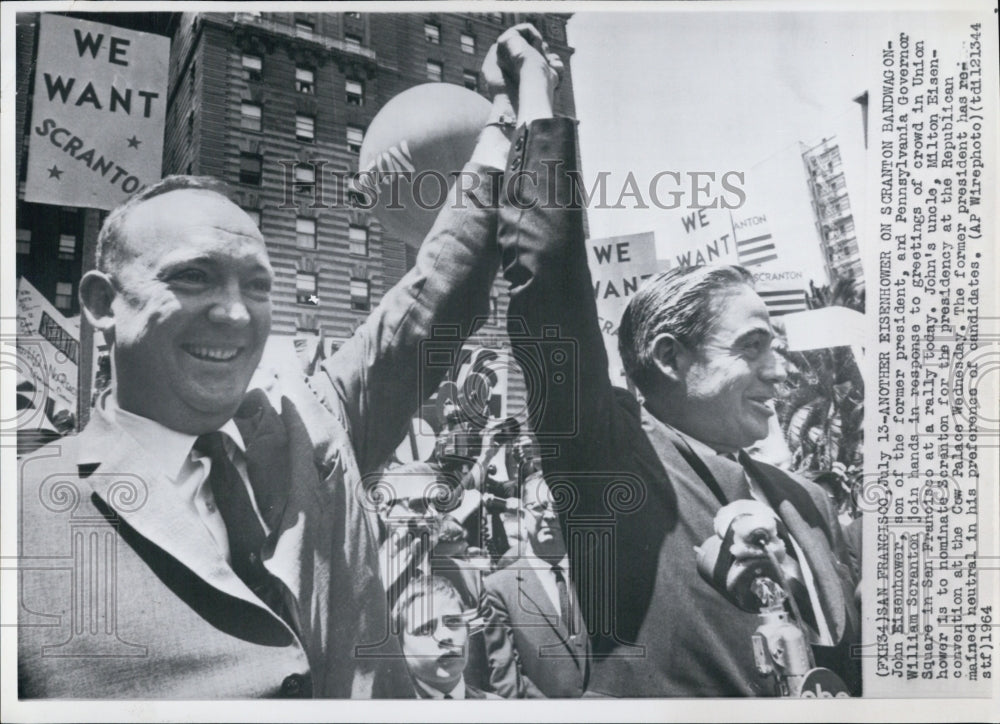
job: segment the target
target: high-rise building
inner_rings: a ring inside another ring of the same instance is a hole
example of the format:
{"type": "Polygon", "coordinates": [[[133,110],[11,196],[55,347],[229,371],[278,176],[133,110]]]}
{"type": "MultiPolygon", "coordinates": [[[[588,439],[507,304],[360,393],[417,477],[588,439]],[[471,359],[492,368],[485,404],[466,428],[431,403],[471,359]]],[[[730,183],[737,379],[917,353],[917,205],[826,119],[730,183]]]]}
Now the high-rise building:
{"type": "Polygon", "coordinates": [[[854,218],[850,204],[839,146],[834,138],[825,138],[819,143],[811,147],[801,144],[801,155],[806,168],[808,184],[828,275],[832,283],[843,277],[853,279],[856,289],[863,289],[863,271],[854,218]]]}
{"type": "MultiPolygon", "coordinates": [[[[215,175],[234,186],[240,204],[260,223],[275,270],[273,332],[286,335],[323,335],[334,347],[346,339],[385,293],[413,264],[414,252],[384,231],[371,212],[353,207],[331,180],[358,172],[359,153],[367,127],[383,105],[407,88],[429,82],[446,82],[481,91],[479,72],[485,54],[502,31],[522,18],[504,13],[182,13],[172,40],[163,172],[215,175]]],[[[534,17],[553,49],[570,65],[565,32],[566,16],[546,14],[534,17]]],[[[571,78],[566,77],[558,90],[557,111],[571,116],[574,112],[571,78]]],[[[492,323],[483,330],[486,336],[502,333],[503,293],[496,292],[492,323]]]]}
{"type": "MultiPolygon", "coordinates": [[[[484,92],[479,73],[486,52],[504,30],[517,22],[532,21],[567,68],[556,95],[556,113],[575,116],[565,14],[464,13],[254,12],[208,13],[72,13],[68,15],[171,37],[162,174],[212,175],[228,182],[241,206],[257,221],[266,240],[276,277],[273,289],[273,334],[323,340],[328,350],[342,344],[414,262],[416,252],[383,230],[373,213],[342,202],[328,181],[358,172],[359,151],[369,124],[386,102],[408,88],[428,82],[445,82],[484,92]]],[[[106,212],[23,202],[23,191],[39,13],[21,13],[17,20],[17,121],[19,185],[17,215],[17,271],[67,316],[79,314],[78,282],[92,259],[92,243],[106,212]]],[[[493,290],[490,316],[474,343],[497,349],[505,348],[506,285],[498,280],[493,290]]],[[[508,382],[511,399],[524,399],[524,385],[515,373],[508,382]]]]}

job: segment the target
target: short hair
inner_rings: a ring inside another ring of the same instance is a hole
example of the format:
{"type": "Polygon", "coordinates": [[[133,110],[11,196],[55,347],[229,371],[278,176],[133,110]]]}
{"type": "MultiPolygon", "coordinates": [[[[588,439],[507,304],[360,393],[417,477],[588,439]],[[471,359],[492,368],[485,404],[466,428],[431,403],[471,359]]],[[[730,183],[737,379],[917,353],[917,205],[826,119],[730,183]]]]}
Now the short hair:
{"type": "Polygon", "coordinates": [[[658,274],[646,281],[629,302],[622,317],[618,332],[618,346],[626,374],[641,392],[648,392],[658,380],[658,371],[653,358],[653,343],[657,336],[668,332],[687,346],[697,346],[706,338],[712,327],[717,309],[717,292],[743,285],[753,286],[753,277],[744,267],[732,265],[678,267],[658,274]]]}
{"type": "Polygon", "coordinates": [[[408,612],[416,601],[429,596],[431,597],[441,594],[458,603],[460,608],[464,607],[461,596],[453,584],[446,578],[440,575],[433,574],[429,576],[420,577],[410,582],[400,594],[392,608],[391,616],[394,630],[402,633],[409,622],[408,612]]]}
{"type": "Polygon", "coordinates": [[[101,228],[97,241],[96,266],[98,270],[107,273],[117,270],[127,258],[126,244],[122,236],[122,229],[130,214],[141,204],[155,197],[177,190],[193,189],[213,192],[235,203],[230,187],[224,182],[211,176],[170,175],[153,185],[134,195],[117,207],[109,214],[101,228]]]}

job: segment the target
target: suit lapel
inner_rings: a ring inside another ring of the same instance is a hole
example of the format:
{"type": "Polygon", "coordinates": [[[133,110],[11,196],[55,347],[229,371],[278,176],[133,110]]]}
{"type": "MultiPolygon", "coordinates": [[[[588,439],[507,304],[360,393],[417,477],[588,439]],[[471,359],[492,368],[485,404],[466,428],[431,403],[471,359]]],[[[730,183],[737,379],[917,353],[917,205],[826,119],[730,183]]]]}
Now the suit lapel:
{"type": "Polygon", "coordinates": [[[287,503],[289,463],[288,436],[281,419],[261,390],[253,390],[247,396],[234,418],[246,446],[246,459],[247,471],[258,507],[270,531],[276,530],[287,503]]]}
{"type": "Polygon", "coordinates": [[[92,472],[85,478],[96,495],[124,522],[218,590],[263,608],[259,600],[234,573],[217,548],[206,528],[185,506],[169,480],[151,466],[147,454],[134,439],[112,423],[104,412],[98,409],[85,430],[80,435],[78,467],[92,472]]]}
{"type": "MultiPolygon", "coordinates": [[[[718,468],[719,477],[691,450],[689,445],[673,430],[661,422],[644,408],[641,413],[643,428],[665,471],[670,471],[670,478],[676,487],[682,487],[692,494],[705,501],[709,509],[716,509],[724,504],[721,499],[728,499],[736,491],[747,487],[742,477],[742,468],[733,463],[739,470],[739,481],[733,480],[733,471],[727,468],[718,468]],[[717,483],[718,489],[713,491],[713,480],[717,483]],[[701,471],[695,469],[704,466],[701,471]]],[[[710,535],[713,529],[710,524],[705,535],[710,535]]]]}
{"type": "MultiPolygon", "coordinates": [[[[539,615],[543,617],[557,635],[558,639],[570,652],[579,666],[578,653],[570,640],[570,632],[567,624],[561,621],[558,612],[553,610],[551,600],[545,591],[539,575],[547,572],[529,568],[518,570],[519,588],[522,600],[527,600],[539,615]]],[[[585,635],[581,626],[581,635],[585,635]]],[[[570,606],[575,611],[576,607],[570,606]]]]}
{"type": "MultiPolygon", "coordinates": [[[[314,449],[307,432],[290,401],[282,399],[282,414],[278,413],[260,389],[250,391],[234,419],[246,445],[247,473],[260,511],[271,532],[264,547],[263,562],[266,569],[286,586],[297,603],[301,603],[303,595],[301,571],[310,567],[312,562],[305,560],[306,541],[316,530],[307,528],[307,520],[326,518],[325,506],[317,494],[320,482],[314,459],[314,449]],[[315,511],[317,516],[305,515],[306,511],[315,511]]],[[[312,541],[311,550],[328,550],[330,541],[312,541]]]]}
{"type": "Polygon", "coordinates": [[[519,584],[519,603],[527,601],[530,605],[525,609],[540,616],[553,628],[559,631],[559,618],[557,613],[553,612],[551,602],[544,590],[537,572],[533,569],[526,568],[518,570],[517,576],[519,584]]]}

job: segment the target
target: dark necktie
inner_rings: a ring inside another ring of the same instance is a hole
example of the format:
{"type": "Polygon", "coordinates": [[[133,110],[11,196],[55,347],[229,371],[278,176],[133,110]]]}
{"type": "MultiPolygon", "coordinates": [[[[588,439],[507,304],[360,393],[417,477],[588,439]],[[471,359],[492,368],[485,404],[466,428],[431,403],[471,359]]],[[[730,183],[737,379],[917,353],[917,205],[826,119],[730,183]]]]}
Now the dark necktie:
{"type": "Polygon", "coordinates": [[[225,449],[222,432],[217,431],[199,436],[193,448],[210,458],[211,466],[207,482],[210,487],[217,507],[226,527],[232,569],[249,588],[276,613],[291,625],[281,591],[281,584],[268,573],[262,564],[261,551],[266,539],[266,533],[253,507],[246,485],[225,449]]]}
{"type": "Polygon", "coordinates": [[[567,582],[565,577],[559,564],[552,564],[552,571],[555,577],[558,595],[561,620],[569,631],[571,635],[575,633],[570,612],[569,597],[567,582]]]}

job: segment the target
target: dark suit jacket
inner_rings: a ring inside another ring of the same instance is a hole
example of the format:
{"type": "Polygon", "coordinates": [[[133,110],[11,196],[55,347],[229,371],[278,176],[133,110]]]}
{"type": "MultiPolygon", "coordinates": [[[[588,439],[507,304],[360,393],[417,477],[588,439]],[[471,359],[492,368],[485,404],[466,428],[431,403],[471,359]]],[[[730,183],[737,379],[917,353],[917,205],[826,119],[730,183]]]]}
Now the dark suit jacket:
{"type": "MultiPolygon", "coordinates": [[[[504,275],[510,282],[509,331],[517,357],[526,359],[541,403],[530,410],[532,426],[541,444],[558,445],[558,455],[542,461],[549,486],[562,491],[561,517],[575,569],[592,572],[576,580],[594,647],[588,693],[619,696],[726,696],[771,694],[773,689],[755,671],[750,638],[757,625],[757,616],[738,610],[701,579],[696,570],[693,548],[713,534],[713,519],[721,503],[683,457],[668,430],[625,391],[612,388],[587,260],[580,202],[570,176],[578,171],[571,121],[551,119],[520,130],[508,163],[508,171],[521,165],[521,154],[542,155],[555,170],[544,180],[521,179],[513,186],[518,201],[501,207],[499,234],[504,275]],[[533,203],[547,209],[542,219],[531,218],[523,209],[533,203]],[[565,351],[570,363],[555,364],[552,350],[565,351]],[[542,127],[561,129],[561,134],[535,132],[542,127]]],[[[821,489],[761,463],[753,476],[804,551],[819,585],[824,610],[838,645],[833,651],[816,650],[817,664],[830,666],[856,684],[857,662],[849,659],[847,646],[858,641],[860,629],[840,528],[821,489]]]]}
{"type": "Polygon", "coordinates": [[[589,640],[577,607],[572,608],[577,615],[576,636],[573,636],[543,588],[537,572],[527,567],[522,558],[506,568],[496,571],[485,579],[484,611],[488,621],[485,635],[490,671],[490,687],[504,698],[580,697],[586,689],[589,666],[589,640]]]}
{"type": "Polygon", "coordinates": [[[395,447],[423,395],[433,391],[446,369],[420,365],[424,341],[447,323],[455,352],[487,311],[489,290],[497,268],[495,182],[480,166],[469,166],[482,180],[462,208],[446,207],[419,251],[415,267],[385,297],[354,336],[309,380],[281,378],[269,368],[259,369],[237,424],[247,428],[248,470],[258,504],[273,529],[263,552],[264,565],[291,593],[298,635],[249,591],[222,558],[201,522],[181,506],[179,497],[134,441],[98,413],[81,435],[61,439],[19,462],[19,694],[24,697],[120,698],[244,698],[283,695],[329,697],[413,696],[395,635],[390,637],[384,587],[377,574],[375,537],[376,503],[367,496],[378,480],[378,468],[395,447]]]}

